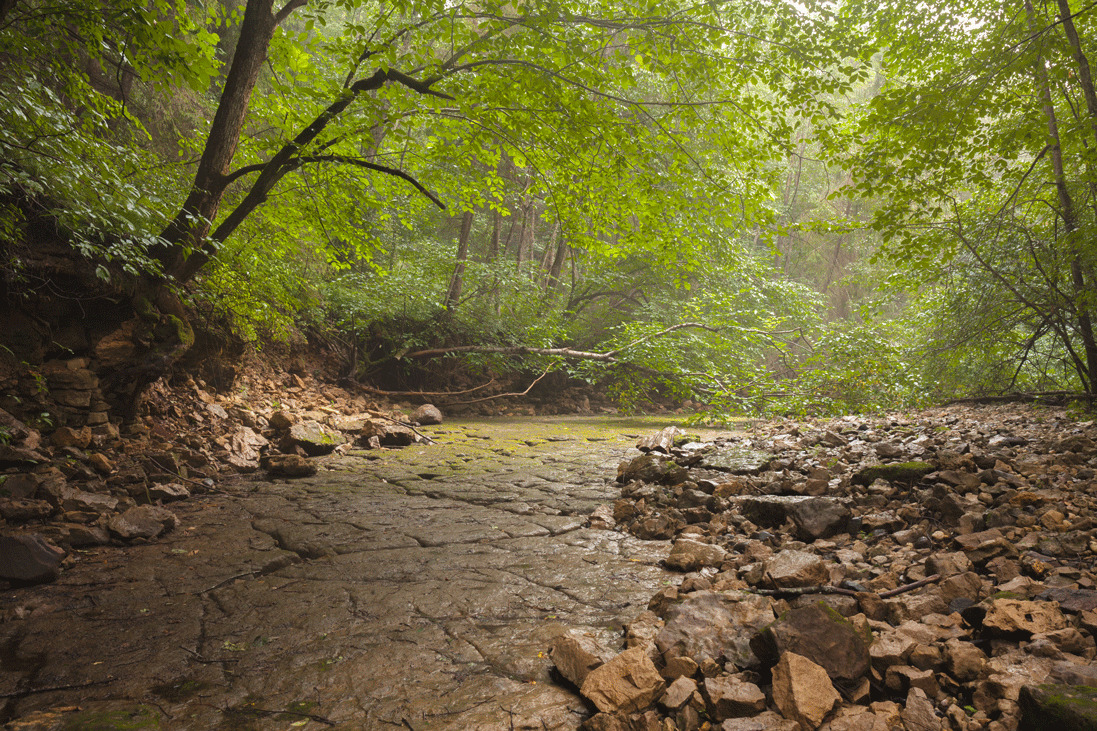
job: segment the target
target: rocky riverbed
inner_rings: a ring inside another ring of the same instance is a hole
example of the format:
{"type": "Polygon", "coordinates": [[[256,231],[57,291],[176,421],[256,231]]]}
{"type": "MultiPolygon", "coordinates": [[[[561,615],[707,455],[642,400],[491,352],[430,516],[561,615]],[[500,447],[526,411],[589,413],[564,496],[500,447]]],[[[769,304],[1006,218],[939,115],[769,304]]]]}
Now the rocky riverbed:
{"type": "Polygon", "coordinates": [[[553,680],[547,652],[554,637],[574,627],[610,645],[619,639],[623,625],[644,609],[652,592],[673,576],[660,566],[667,544],[585,526],[591,510],[617,495],[613,472],[635,442],[636,428],[591,419],[470,423],[423,428],[437,443],[397,449],[357,450],[316,458],[317,475],[291,480],[241,477],[221,482],[215,491],[170,505],[178,525],[151,542],[71,548],[58,581],[4,591],[0,643],[0,716],[10,729],[163,728],[179,729],[400,728],[425,729],[576,728],[591,712],[578,694],[553,680]]]}
{"type": "Polygon", "coordinates": [[[627,627],[623,652],[579,631],[558,637],[551,653],[558,669],[600,712],[583,724],[589,730],[676,729],[843,731],[904,728],[910,731],[1049,729],[1068,731],[1097,728],[1097,668],[1093,665],[1097,627],[1097,479],[1097,428],[1088,416],[1054,408],[1004,406],[942,409],[907,415],[761,424],[749,438],[705,442],[670,429],[639,442],[647,454],[624,462],[617,468],[622,497],[592,515],[594,522],[648,539],[674,541],[665,563],[684,576],[658,593],[627,627]]]}

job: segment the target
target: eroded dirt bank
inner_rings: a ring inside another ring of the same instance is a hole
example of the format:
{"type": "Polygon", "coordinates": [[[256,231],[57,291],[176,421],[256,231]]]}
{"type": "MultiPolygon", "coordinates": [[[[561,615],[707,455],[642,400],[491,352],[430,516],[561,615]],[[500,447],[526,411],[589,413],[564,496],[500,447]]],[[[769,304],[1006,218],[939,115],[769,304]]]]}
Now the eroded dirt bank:
{"type": "Polygon", "coordinates": [[[470,423],[432,428],[437,445],[327,456],[317,476],[293,481],[238,480],[178,506],[179,527],[153,544],[81,550],[56,583],[3,593],[6,621],[0,624],[0,717],[18,729],[125,728],[319,729],[324,728],[575,728],[589,713],[578,696],[550,681],[544,650],[563,628],[585,628],[608,643],[619,641],[621,626],[644,609],[652,593],[671,577],[658,565],[667,544],[582,526],[592,509],[617,497],[619,488],[609,480],[643,427],[591,419],[545,419],[470,423]]]}

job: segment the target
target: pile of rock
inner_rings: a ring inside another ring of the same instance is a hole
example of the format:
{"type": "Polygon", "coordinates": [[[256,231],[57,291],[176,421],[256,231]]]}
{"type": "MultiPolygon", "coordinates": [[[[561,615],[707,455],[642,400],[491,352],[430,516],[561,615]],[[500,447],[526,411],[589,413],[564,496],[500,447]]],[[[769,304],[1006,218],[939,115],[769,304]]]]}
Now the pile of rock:
{"type": "Polygon", "coordinates": [[[93,403],[78,394],[98,399],[93,374],[76,361],[45,365],[41,371],[56,411],[58,399],[67,399],[86,416],[81,426],[76,414],[64,413],[65,427],[44,421],[33,426],[0,409],[0,541],[0,581],[37,582],[55,578],[68,549],[111,543],[123,544],[153,540],[176,525],[176,516],[163,505],[209,491],[223,474],[265,471],[273,477],[302,477],[317,473],[314,458],[340,449],[403,446],[425,440],[416,425],[441,423],[441,411],[427,404],[408,416],[378,408],[340,389],[327,388],[313,379],[287,374],[293,383],[282,387],[282,401],[272,398],[276,385],[221,395],[212,394],[199,382],[189,380],[173,389],[162,383],[152,388],[144,420],[129,426],[124,435],[113,422],[99,423],[93,403]]]}
{"type": "Polygon", "coordinates": [[[771,424],[751,439],[705,444],[668,432],[640,441],[645,454],[621,465],[622,499],[592,514],[591,525],[624,528],[642,538],[673,540],[665,564],[686,574],[680,585],[662,590],[625,630],[624,651],[616,654],[572,633],[557,639],[551,654],[558,670],[598,711],[583,726],[588,729],[964,729],[1046,728],[1050,718],[1059,731],[1097,728],[1097,647],[1097,610],[1096,429],[1063,413],[1001,407],[962,411],[955,408],[872,420],[847,417],[826,424],[771,424]]]}

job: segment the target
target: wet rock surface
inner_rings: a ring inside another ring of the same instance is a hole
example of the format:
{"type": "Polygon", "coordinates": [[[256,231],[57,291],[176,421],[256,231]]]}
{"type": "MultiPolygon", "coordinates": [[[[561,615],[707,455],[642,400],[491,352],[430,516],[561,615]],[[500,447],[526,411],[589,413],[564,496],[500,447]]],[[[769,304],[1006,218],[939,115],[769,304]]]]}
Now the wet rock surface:
{"type": "MultiPolygon", "coordinates": [[[[644,609],[653,591],[671,575],[660,565],[668,546],[584,525],[595,506],[612,501],[618,487],[606,478],[636,439],[614,436],[621,429],[592,419],[449,424],[429,431],[438,444],[342,453],[310,459],[319,469],[317,475],[268,480],[262,472],[221,483],[219,490],[172,503],[171,512],[147,506],[109,528],[134,536],[127,546],[93,545],[72,550],[53,584],[7,588],[0,599],[0,721],[22,729],[113,728],[246,729],[305,728],[574,729],[593,712],[572,687],[550,676],[552,641],[569,629],[617,655],[624,625],[644,609]]],[[[635,696],[607,694],[624,709],[658,699],[667,684],[637,657],[624,673],[643,666],[635,696]]],[[[602,658],[572,655],[583,682],[602,658]]]]}

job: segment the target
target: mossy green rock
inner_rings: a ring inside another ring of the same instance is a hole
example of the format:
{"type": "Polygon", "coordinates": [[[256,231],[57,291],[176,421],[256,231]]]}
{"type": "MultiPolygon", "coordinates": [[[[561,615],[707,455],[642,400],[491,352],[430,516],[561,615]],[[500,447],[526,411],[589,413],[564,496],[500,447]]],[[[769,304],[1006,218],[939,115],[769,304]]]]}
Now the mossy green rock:
{"type": "Polygon", "coordinates": [[[909,484],[913,483],[935,470],[934,466],[927,462],[921,461],[906,462],[877,465],[860,470],[854,476],[852,481],[856,484],[868,485],[878,479],[882,479],[892,483],[909,484]]]}
{"type": "Polygon", "coordinates": [[[1086,686],[1060,685],[1049,684],[1037,686],[1023,686],[1020,693],[1019,703],[1022,712],[1019,731],[1097,731],[1097,688],[1086,686]]]}

